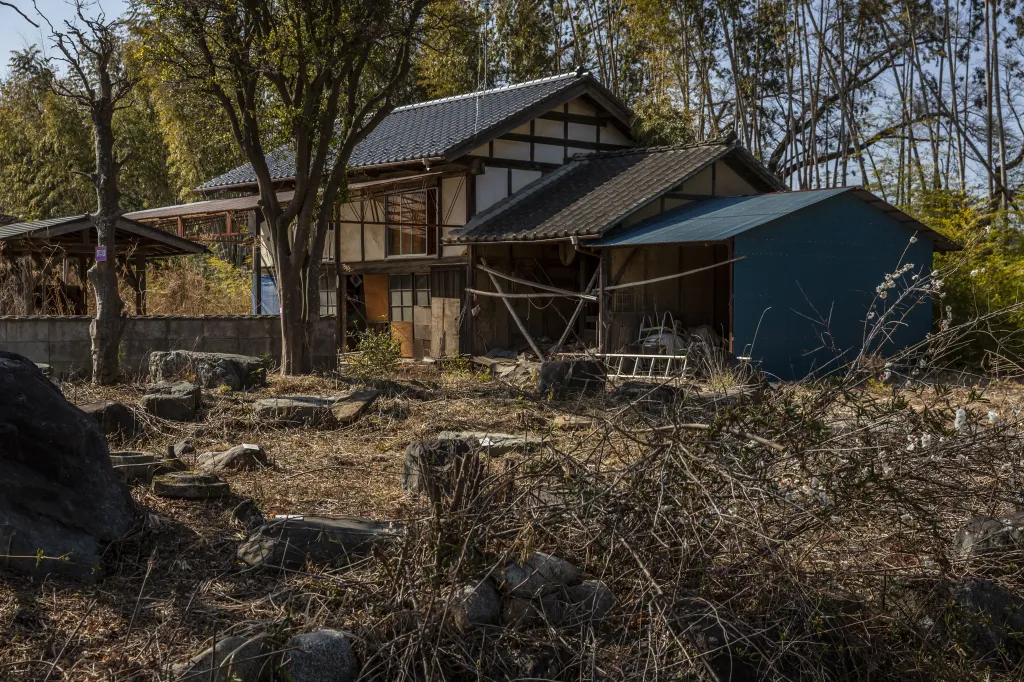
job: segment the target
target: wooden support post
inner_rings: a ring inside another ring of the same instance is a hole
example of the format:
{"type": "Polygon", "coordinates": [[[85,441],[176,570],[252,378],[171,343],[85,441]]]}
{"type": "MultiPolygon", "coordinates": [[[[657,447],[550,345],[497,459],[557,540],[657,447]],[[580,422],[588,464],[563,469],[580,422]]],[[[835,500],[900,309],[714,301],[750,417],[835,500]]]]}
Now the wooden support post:
{"type": "Polygon", "coordinates": [[[348,275],[343,272],[338,275],[338,352],[344,352],[348,350],[348,275]]]}
{"type": "Polygon", "coordinates": [[[608,304],[606,298],[606,283],[607,277],[606,270],[610,259],[606,257],[606,251],[601,249],[599,259],[599,271],[598,286],[599,290],[598,299],[598,315],[597,336],[598,354],[602,354],[608,351],[607,328],[608,304]]]}
{"type": "MultiPolygon", "coordinates": [[[[561,337],[549,350],[549,355],[554,355],[558,353],[566,341],[588,299],[581,298],[578,302],[573,314],[568,323],[561,337]]],[[[600,271],[595,272],[583,293],[589,294],[593,289],[600,271]]]]}
{"type": "Polygon", "coordinates": [[[338,339],[339,352],[343,353],[347,352],[347,308],[348,276],[343,273],[339,274],[337,298],[339,325],[338,339]]]}
{"type": "Polygon", "coordinates": [[[147,281],[146,270],[147,266],[146,259],[142,256],[136,256],[135,274],[136,284],[136,315],[146,315],[146,297],[147,281]]]}
{"type": "MultiPolygon", "coordinates": [[[[510,315],[525,338],[537,356],[540,362],[544,362],[545,357],[519,317],[511,301],[505,293],[497,277],[488,272],[490,278],[493,286],[504,302],[510,315]]],[[[487,263],[485,259],[481,258],[481,262],[486,269],[487,263]]]]}
{"type": "Polygon", "coordinates": [[[249,216],[249,232],[253,239],[252,246],[252,313],[256,315],[262,314],[262,270],[261,233],[260,226],[262,217],[259,210],[254,210],[249,216]]]}
{"type": "MultiPolygon", "coordinates": [[[[473,354],[475,346],[475,321],[473,315],[473,296],[468,290],[464,292],[463,324],[459,346],[463,353],[473,354]]],[[[465,288],[472,288],[475,284],[475,272],[474,263],[476,247],[470,244],[467,248],[467,266],[465,288]]]]}

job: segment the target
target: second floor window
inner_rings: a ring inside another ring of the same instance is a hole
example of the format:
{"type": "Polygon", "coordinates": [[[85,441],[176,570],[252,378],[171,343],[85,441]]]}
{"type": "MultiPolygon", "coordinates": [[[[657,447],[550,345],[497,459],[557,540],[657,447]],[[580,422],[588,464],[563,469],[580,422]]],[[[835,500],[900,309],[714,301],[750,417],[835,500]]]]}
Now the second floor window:
{"type": "Polygon", "coordinates": [[[416,190],[397,192],[385,196],[385,203],[387,256],[423,256],[437,254],[437,192],[436,187],[416,190]]]}

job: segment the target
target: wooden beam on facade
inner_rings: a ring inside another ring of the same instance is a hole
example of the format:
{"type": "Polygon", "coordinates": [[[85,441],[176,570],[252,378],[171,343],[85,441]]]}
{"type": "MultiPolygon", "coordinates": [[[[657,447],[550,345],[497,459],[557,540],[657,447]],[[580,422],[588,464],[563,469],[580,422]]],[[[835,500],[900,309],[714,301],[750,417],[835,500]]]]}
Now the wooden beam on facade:
{"type": "Polygon", "coordinates": [[[735,262],[746,258],[746,256],[741,256],[707,266],[683,272],[675,273],[659,277],[605,287],[603,291],[611,291],[634,287],[664,281],[681,277],[716,268],[725,265],[730,265],[735,262]]]}
{"type": "Polygon", "coordinates": [[[572,147],[597,151],[599,148],[605,150],[614,150],[631,149],[628,146],[608,143],[599,144],[595,141],[576,140],[568,138],[559,138],[516,133],[507,133],[497,138],[503,140],[539,144],[544,144],[554,146],[572,147]]]}
{"type": "MultiPolygon", "coordinates": [[[[564,297],[577,298],[581,298],[593,301],[596,297],[588,294],[559,288],[541,284],[528,280],[510,275],[501,272],[490,268],[485,265],[477,265],[478,268],[492,276],[496,276],[519,284],[523,284],[540,290],[554,293],[564,297]]],[[[484,263],[483,258],[480,263],[484,263]]]]}
{"type": "Polygon", "coordinates": [[[529,344],[537,356],[540,362],[544,362],[545,357],[521,320],[510,300],[505,293],[497,277],[493,275],[488,267],[485,259],[481,257],[480,261],[483,266],[483,270],[488,273],[493,286],[498,293],[502,298],[510,315],[529,344]]]}

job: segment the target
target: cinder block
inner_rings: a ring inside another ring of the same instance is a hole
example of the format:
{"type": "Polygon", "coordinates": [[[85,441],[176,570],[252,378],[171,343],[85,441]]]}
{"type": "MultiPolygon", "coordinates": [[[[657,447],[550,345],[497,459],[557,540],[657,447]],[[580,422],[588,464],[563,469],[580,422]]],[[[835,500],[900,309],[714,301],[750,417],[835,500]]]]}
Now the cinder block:
{"type": "Polygon", "coordinates": [[[7,331],[8,321],[0,318],[0,349],[3,349],[4,344],[7,339],[7,331]]]}
{"type": "Polygon", "coordinates": [[[275,355],[274,350],[274,345],[270,337],[252,337],[250,338],[244,338],[239,340],[239,352],[244,355],[259,357],[266,355],[275,355]]]}
{"type": "Polygon", "coordinates": [[[88,320],[75,317],[66,317],[64,318],[50,318],[47,322],[48,335],[47,339],[51,342],[64,342],[69,341],[91,343],[88,320]]]}
{"type": "Polygon", "coordinates": [[[224,339],[231,338],[236,339],[240,336],[251,332],[244,323],[244,319],[206,319],[203,323],[203,329],[204,335],[208,338],[224,339]]]}
{"type": "Polygon", "coordinates": [[[68,363],[77,364],[85,366],[91,366],[91,343],[87,340],[85,341],[58,341],[49,343],[48,357],[51,364],[56,363],[68,363]]]}
{"type": "Polygon", "coordinates": [[[4,350],[23,356],[34,362],[50,364],[49,353],[49,344],[45,341],[19,341],[17,342],[7,342],[4,350]]]}
{"type": "Polygon", "coordinates": [[[214,353],[224,353],[239,354],[240,343],[237,338],[206,338],[197,350],[214,353]]]}
{"type": "Polygon", "coordinates": [[[7,343],[33,342],[46,342],[49,338],[49,326],[47,318],[19,318],[8,320],[7,343]]]}
{"type": "Polygon", "coordinates": [[[168,324],[167,337],[175,339],[181,339],[185,345],[175,347],[171,349],[193,350],[197,341],[205,336],[204,325],[204,320],[201,318],[171,318],[167,320],[168,324]]]}
{"type": "Polygon", "coordinates": [[[133,338],[142,339],[153,341],[163,341],[167,339],[171,323],[167,319],[157,318],[137,318],[129,321],[129,325],[133,338]]]}

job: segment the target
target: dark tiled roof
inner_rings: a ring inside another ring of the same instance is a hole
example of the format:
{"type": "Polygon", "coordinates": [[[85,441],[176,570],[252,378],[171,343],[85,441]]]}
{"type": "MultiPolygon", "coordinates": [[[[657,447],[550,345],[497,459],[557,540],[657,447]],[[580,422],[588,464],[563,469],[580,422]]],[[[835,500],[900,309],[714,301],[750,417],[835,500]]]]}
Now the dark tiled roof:
{"type": "MultiPolygon", "coordinates": [[[[586,72],[561,75],[496,89],[441,99],[397,108],[376,127],[353,151],[349,166],[356,168],[442,157],[450,160],[540,114],[538,107],[545,110],[586,92],[602,101],[627,125],[630,114],[627,108],[586,72]]],[[[246,164],[201,185],[200,190],[255,183],[256,177],[250,165],[246,164]]],[[[276,149],[266,156],[273,179],[286,179],[294,176],[293,155],[289,146],[276,149]]]]}
{"type": "Polygon", "coordinates": [[[713,143],[692,146],[638,149],[578,156],[562,167],[536,181],[519,192],[474,216],[467,225],[453,232],[448,241],[461,242],[514,241],[599,235],[717,160],[727,157],[733,158],[768,189],[780,189],[779,184],[762,167],[740,148],[730,143],[713,143]]]}

